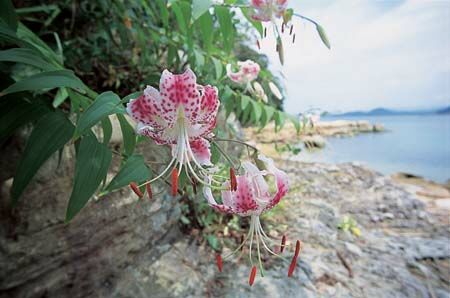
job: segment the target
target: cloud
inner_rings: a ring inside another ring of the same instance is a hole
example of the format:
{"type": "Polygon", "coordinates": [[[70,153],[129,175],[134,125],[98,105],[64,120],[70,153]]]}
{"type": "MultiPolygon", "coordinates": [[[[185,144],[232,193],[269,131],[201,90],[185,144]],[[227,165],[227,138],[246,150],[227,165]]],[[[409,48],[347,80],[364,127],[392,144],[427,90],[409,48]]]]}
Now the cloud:
{"type": "Polygon", "coordinates": [[[275,49],[275,41],[272,35],[262,41],[263,50],[271,59],[273,69],[282,71],[288,92],[288,97],[284,105],[288,111],[299,112],[310,107],[318,107],[332,111],[343,110],[368,109],[380,106],[400,108],[434,107],[450,104],[449,76],[450,68],[450,1],[424,1],[420,0],[398,1],[341,0],[323,4],[312,4],[302,9],[301,1],[290,1],[296,11],[316,20],[325,28],[332,45],[331,51],[322,45],[313,25],[304,21],[295,20],[296,43],[292,44],[291,37],[286,34],[284,38],[285,52],[285,66],[280,67],[275,49]]]}

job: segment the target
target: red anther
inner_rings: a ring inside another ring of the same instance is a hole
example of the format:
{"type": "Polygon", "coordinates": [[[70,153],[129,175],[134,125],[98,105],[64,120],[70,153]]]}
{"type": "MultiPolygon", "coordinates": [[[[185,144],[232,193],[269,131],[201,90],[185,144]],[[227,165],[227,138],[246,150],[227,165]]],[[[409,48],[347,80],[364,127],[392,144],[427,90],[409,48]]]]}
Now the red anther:
{"type": "Polygon", "coordinates": [[[286,241],[286,237],[284,234],[282,237],[280,250],[281,254],[284,250],[286,241]]]}
{"type": "Polygon", "coordinates": [[[256,275],[256,266],[253,266],[249,277],[249,285],[252,286],[254,282],[256,275]]]}
{"type": "Polygon", "coordinates": [[[234,169],[232,168],[230,168],[230,173],[231,189],[232,191],[236,191],[237,189],[237,181],[234,169]]]}
{"type": "Polygon", "coordinates": [[[147,184],[146,185],[146,190],[148,194],[149,199],[151,200],[153,197],[153,195],[150,183],[149,183],[147,184]]]}
{"type": "Polygon", "coordinates": [[[264,39],[267,35],[267,28],[264,28],[264,39]]]}
{"type": "Polygon", "coordinates": [[[293,31],[293,27],[294,27],[292,23],[290,30],[290,33],[288,34],[292,35],[293,31]]]}
{"type": "Polygon", "coordinates": [[[129,185],[133,192],[140,198],[142,198],[144,195],[143,194],[135,182],[131,182],[129,185]]]}
{"type": "Polygon", "coordinates": [[[296,245],[296,247],[294,257],[297,258],[299,254],[300,250],[300,246],[301,244],[300,240],[297,240],[296,245]]]}
{"type": "Polygon", "coordinates": [[[259,40],[256,41],[258,49],[261,49],[259,40]]]}
{"type": "Polygon", "coordinates": [[[223,264],[222,259],[220,254],[217,254],[216,257],[216,262],[219,272],[222,272],[223,264]]]}
{"type": "Polygon", "coordinates": [[[295,40],[296,34],[294,34],[293,37],[292,43],[295,43],[295,40]]]}
{"type": "Polygon", "coordinates": [[[176,168],[173,168],[171,175],[172,188],[171,191],[172,196],[176,196],[178,191],[178,173],[176,168]]]}
{"type": "Polygon", "coordinates": [[[297,263],[297,258],[298,257],[294,256],[289,267],[288,273],[288,277],[291,277],[296,267],[297,263]]]}
{"type": "Polygon", "coordinates": [[[283,21],[281,29],[282,33],[284,33],[285,25],[285,24],[283,21]]]}

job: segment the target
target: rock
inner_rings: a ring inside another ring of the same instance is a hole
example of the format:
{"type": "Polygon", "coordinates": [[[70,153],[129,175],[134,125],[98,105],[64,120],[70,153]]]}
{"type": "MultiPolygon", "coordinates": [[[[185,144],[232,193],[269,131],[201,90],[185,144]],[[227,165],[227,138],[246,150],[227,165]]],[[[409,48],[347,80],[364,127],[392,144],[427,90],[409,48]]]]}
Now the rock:
{"type": "Polygon", "coordinates": [[[373,132],[384,132],[385,130],[384,126],[381,124],[374,124],[373,127],[373,132]]]}
{"type": "Polygon", "coordinates": [[[356,245],[348,242],[345,242],[345,247],[347,251],[354,255],[358,257],[361,257],[363,253],[361,249],[356,245]]]}
{"type": "Polygon", "coordinates": [[[386,213],[385,213],[382,215],[383,219],[387,219],[391,220],[394,219],[394,214],[388,212],[386,213]]]}
{"type": "MultiPolygon", "coordinates": [[[[180,212],[178,201],[169,196],[161,196],[150,202],[146,200],[138,203],[135,195],[126,188],[96,200],[92,199],[69,224],[63,223],[71,186],[74,164],[72,159],[74,152],[67,150],[59,167],[50,166],[53,170],[42,169],[39,178],[34,180],[27,188],[15,209],[10,209],[9,184],[2,183],[0,219],[0,297],[79,297],[98,296],[107,297],[114,296],[114,287],[134,269],[140,256],[149,256],[159,248],[158,244],[172,229],[176,228],[180,212]]],[[[146,145],[144,152],[148,161],[156,158],[163,160],[169,155],[162,146],[146,145]]],[[[115,159],[113,169],[117,170],[120,162],[115,159]]]]}
{"type": "Polygon", "coordinates": [[[310,149],[317,148],[321,148],[325,147],[326,143],[325,139],[322,136],[318,135],[314,135],[312,136],[303,136],[301,139],[303,142],[306,148],[310,149]]]}

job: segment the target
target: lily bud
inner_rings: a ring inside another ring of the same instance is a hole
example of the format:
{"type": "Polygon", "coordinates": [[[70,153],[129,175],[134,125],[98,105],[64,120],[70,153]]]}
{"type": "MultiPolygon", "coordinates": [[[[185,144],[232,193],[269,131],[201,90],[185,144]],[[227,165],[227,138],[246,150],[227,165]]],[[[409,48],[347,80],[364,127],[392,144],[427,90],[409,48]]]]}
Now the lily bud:
{"type": "Polygon", "coordinates": [[[253,266],[249,277],[249,285],[252,286],[254,282],[256,275],[256,266],[253,266]]]}
{"type": "Polygon", "coordinates": [[[133,192],[140,198],[142,198],[144,195],[143,194],[135,182],[131,182],[129,185],[133,192]]]}
{"type": "Polygon", "coordinates": [[[172,196],[176,196],[178,191],[178,173],[176,168],[173,168],[171,175],[172,188],[171,191],[172,196]]]}

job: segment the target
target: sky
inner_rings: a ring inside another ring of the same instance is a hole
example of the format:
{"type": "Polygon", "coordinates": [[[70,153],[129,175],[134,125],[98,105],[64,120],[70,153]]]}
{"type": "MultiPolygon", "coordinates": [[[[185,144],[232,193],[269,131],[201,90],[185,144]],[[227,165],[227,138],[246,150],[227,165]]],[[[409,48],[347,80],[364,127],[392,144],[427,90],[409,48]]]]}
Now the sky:
{"type": "Polygon", "coordinates": [[[297,113],[313,108],[318,108],[332,112],[340,112],[354,110],[368,110],[378,107],[401,109],[434,108],[450,105],[450,0],[317,0],[290,0],[290,5],[295,11],[313,19],[323,26],[331,43],[331,51],[325,47],[316,33],[315,26],[310,23],[296,19],[294,23],[296,38],[294,45],[289,34],[284,33],[285,65],[281,67],[275,48],[275,39],[270,33],[262,42],[262,52],[269,56],[272,69],[283,75],[287,96],[284,105],[286,111],[297,113]]]}

